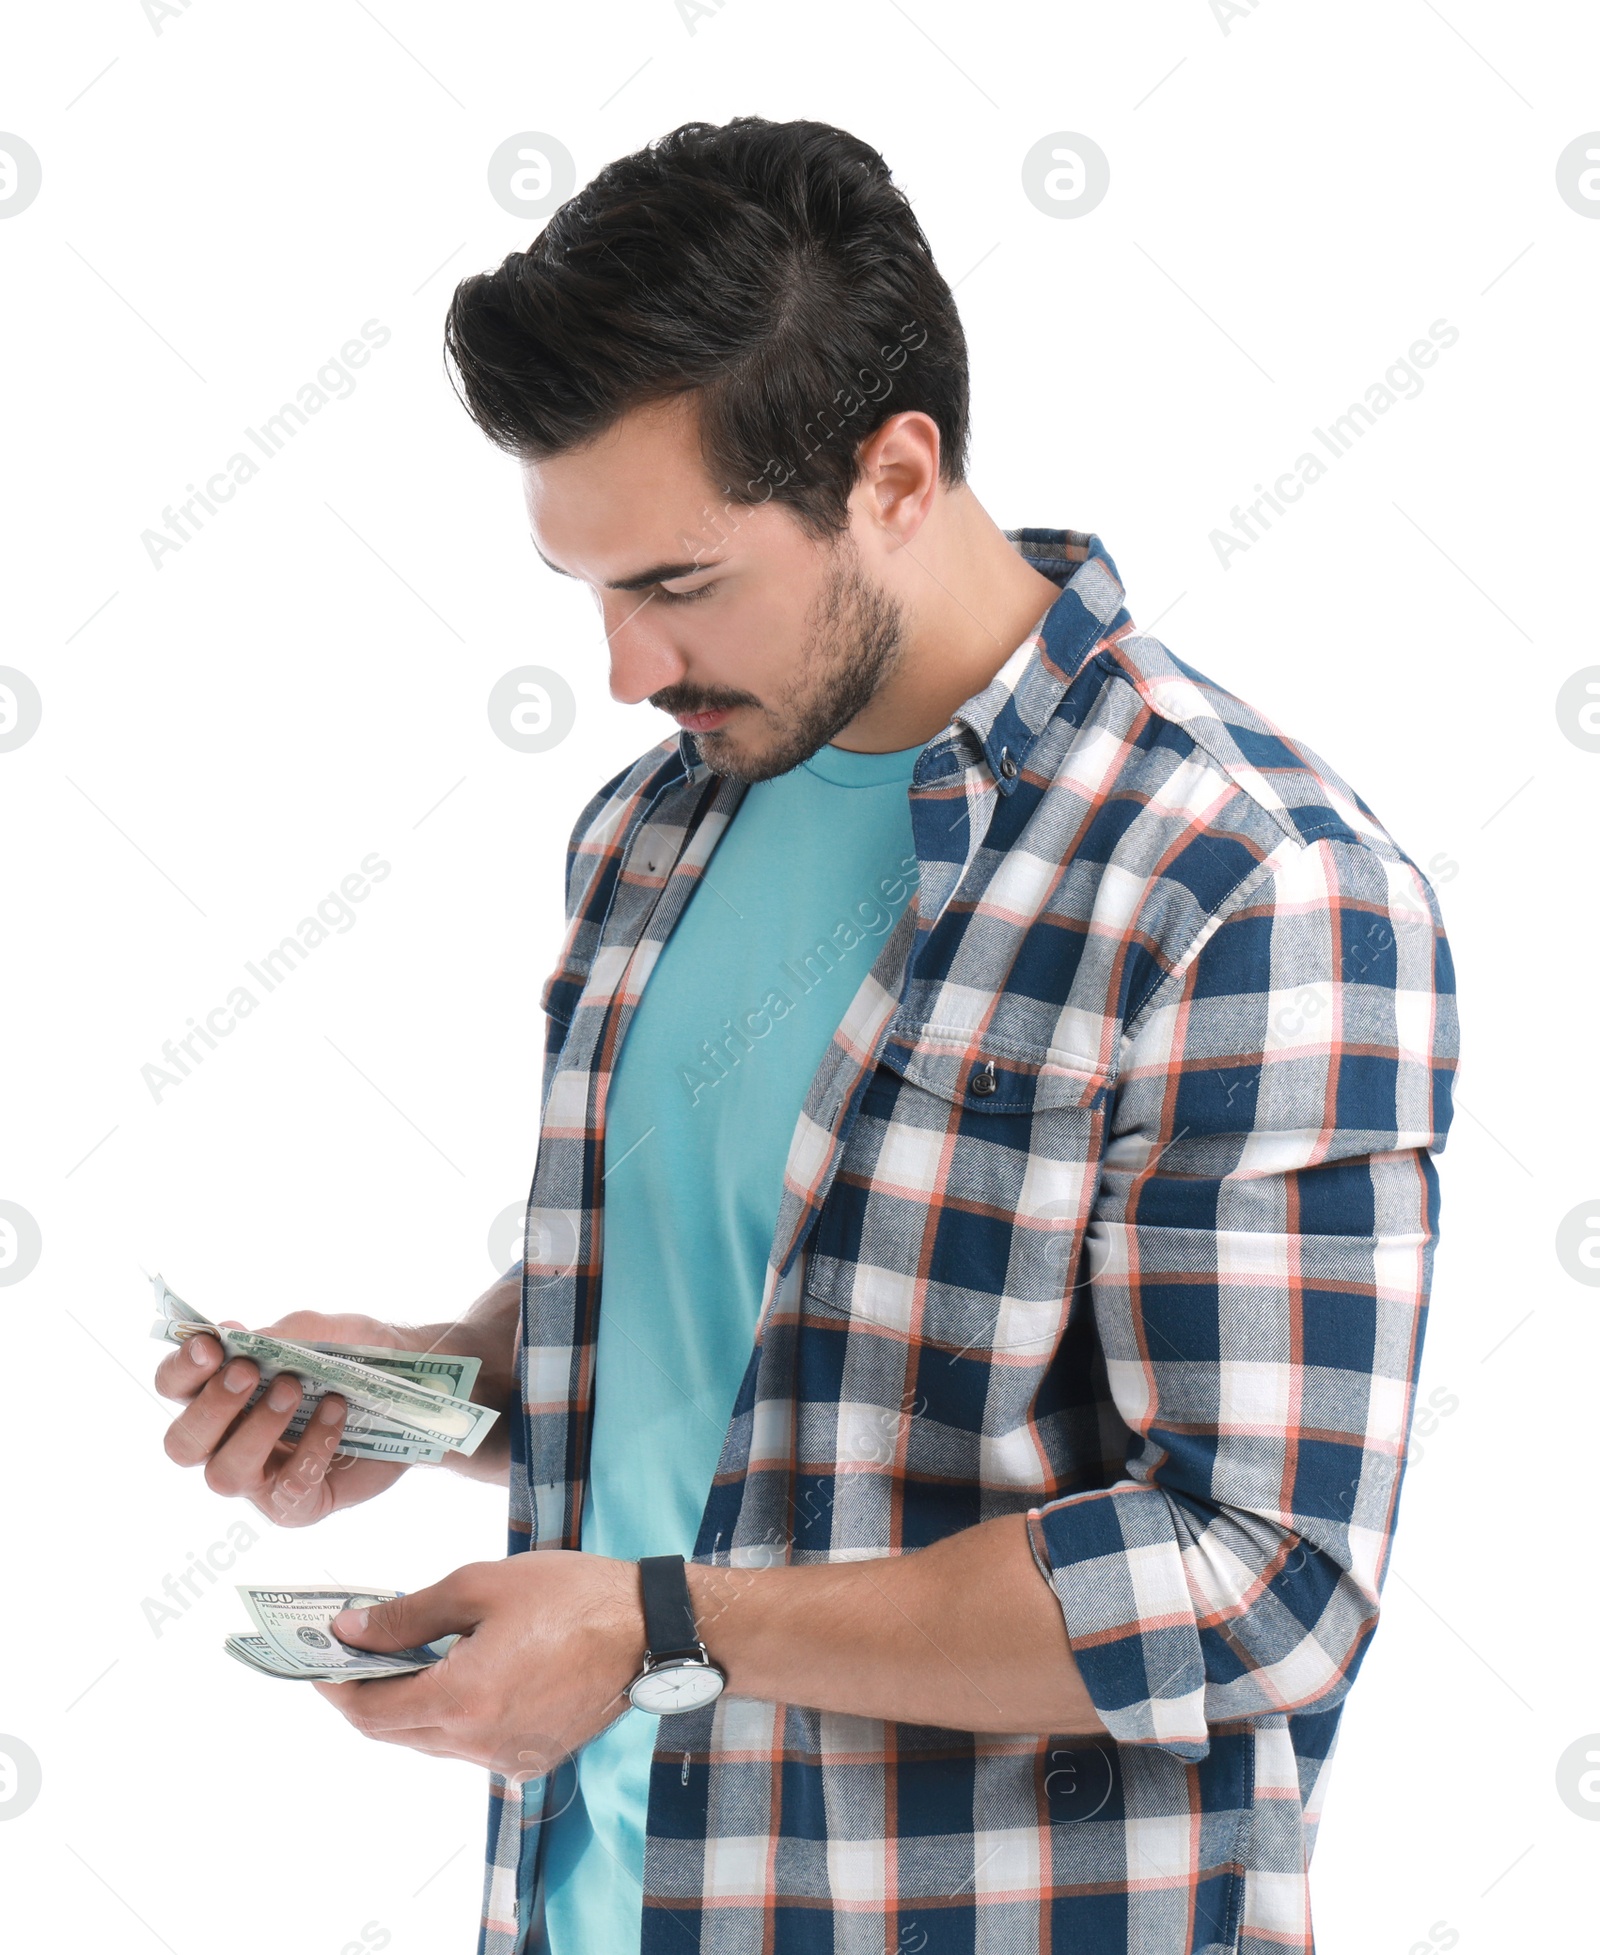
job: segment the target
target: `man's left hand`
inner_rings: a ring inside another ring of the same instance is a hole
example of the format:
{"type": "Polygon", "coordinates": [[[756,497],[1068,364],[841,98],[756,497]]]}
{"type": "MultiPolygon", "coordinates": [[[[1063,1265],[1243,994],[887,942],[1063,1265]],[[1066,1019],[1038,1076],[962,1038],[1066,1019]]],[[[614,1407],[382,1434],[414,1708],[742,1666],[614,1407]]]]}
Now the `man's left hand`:
{"type": "Polygon", "coordinates": [[[461,1638],[437,1664],[419,1673],[392,1679],[315,1686],[363,1735],[437,1755],[465,1759],[518,1781],[550,1772],[629,1708],[625,1690],[642,1665],[645,1644],[636,1566],[631,1563],[581,1552],[548,1550],[465,1566],[434,1585],[364,1611],[346,1611],[330,1625],[341,1640],[355,1647],[382,1652],[414,1647],[454,1632],[461,1638]]]}

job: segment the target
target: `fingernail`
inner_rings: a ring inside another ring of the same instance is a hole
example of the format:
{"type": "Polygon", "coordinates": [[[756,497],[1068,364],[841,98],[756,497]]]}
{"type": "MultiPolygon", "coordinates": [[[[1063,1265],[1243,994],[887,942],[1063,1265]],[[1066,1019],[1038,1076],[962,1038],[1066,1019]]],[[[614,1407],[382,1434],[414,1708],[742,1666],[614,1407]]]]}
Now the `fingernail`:
{"type": "Polygon", "coordinates": [[[268,1403],[274,1411],[285,1411],[299,1403],[302,1393],[297,1379],[285,1376],[278,1379],[273,1383],[268,1395],[268,1403]]]}
{"type": "Polygon", "coordinates": [[[209,1352],[206,1340],[197,1337],[186,1340],[186,1349],[191,1360],[198,1365],[204,1365],[210,1362],[209,1352]]]}
{"type": "Polygon", "coordinates": [[[232,1393],[242,1393],[251,1388],[253,1367],[247,1361],[241,1360],[228,1366],[221,1374],[225,1389],[232,1393]]]}
{"type": "Polygon", "coordinates": [[[367,1627],[369,1613],[367,1609],[350,1610],[346,1609],[338,1614],[329,1625],[335,1636],[346,1638],[363,1633],[367,1627]]]}
{"type": "Polygon", "coordinates": [[[325,1396],[319,1406],[317,1416],[319,1422],[330,1425],[337,1423],[343,1415],[345,1409],[343,1400],[335,1396],[325,1396]]]}

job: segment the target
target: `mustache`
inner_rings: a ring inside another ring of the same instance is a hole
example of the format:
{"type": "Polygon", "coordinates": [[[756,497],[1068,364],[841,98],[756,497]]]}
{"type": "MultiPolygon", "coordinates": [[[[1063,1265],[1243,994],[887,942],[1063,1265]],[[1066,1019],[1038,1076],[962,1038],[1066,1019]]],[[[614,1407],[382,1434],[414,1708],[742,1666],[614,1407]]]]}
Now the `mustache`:
{"type": "Polygon", "coordinates": [[[657,709],[672,715],[690,715],[761,703],[754,695],[726,689],[675,685],[649,695],[649,703],[657,709]]]}

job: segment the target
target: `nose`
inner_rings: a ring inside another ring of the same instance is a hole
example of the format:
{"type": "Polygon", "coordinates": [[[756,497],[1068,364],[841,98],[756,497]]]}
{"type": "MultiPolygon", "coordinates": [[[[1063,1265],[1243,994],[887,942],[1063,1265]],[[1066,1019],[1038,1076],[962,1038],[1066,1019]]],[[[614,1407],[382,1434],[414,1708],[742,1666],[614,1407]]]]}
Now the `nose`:
{"type": "Polygon", "coordinates": [[[674,644],[661,606],[647,594],[608,591],[601,596],[602,621],[606,634],[610,661],[609,690],[618,703],[636,704],[683,679],[687,665],[674,644]]]}

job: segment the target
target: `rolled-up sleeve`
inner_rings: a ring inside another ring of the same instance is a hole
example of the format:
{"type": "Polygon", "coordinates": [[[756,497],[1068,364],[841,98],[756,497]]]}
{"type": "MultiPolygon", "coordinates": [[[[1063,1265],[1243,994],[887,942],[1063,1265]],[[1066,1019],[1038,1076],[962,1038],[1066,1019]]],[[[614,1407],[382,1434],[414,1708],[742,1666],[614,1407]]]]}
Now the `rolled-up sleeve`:
{"type": "Polygon", "coordinates": [[[1082,1680],[1113,1739],[1202,1759],[1214,1726],[1336,1705],[1351,1684],[1375,1624],[1396,1514],[1438,1230],[1436,1153],[1449,1126],[1456,1029],[1450,958],[1432,891],[1412,865],[1351,838],[1288,844],[1173,962],[1129,1019],[1074,1307],[1090,1309],[1112,1401],[1125,1431],[1122,1477],[1041,1505],[1028,1518],[1033,1554],[1058,1598],[1082,1680]]]}

